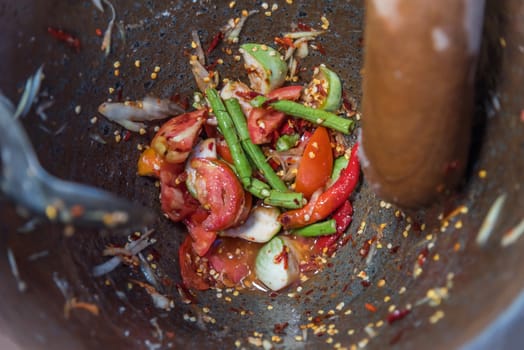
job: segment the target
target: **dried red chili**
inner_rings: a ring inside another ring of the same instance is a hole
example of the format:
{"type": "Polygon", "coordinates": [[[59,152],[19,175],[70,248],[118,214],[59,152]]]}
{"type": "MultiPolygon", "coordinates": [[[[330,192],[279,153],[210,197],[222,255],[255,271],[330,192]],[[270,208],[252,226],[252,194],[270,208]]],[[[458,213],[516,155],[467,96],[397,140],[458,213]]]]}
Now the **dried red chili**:
{"type": "Polygon", "coordinates": [[[244,99],[250,100],[255,98],[256,97],[261,95],[261,94],[254,91],[236,91],[235,94],[237,96],[244,99]]]}
{"type": "Polygon", "coordinates": [[[207,55],[211,54],[216,48],[220,43],[223,40],[224,34],[223,32],[218,32],[213,38],[207,50],[206,51],[207,55]]]}
{"type": "Polygon", "coordinates": [[[293,119],[287,119],[285,123],[284,122],[281,128],[280,127],[279,133],[282,135],[290,135],[295,133],[295,123],[293,119]]]}
{"type": "Polygon", "coordinates": [[[342,104],[344,109],[349,113],[355,113],[355,109],[353,103],[348,99],[347,94],[343,89],[342,94],[342,104]]]}
{"type": "Polygon", "coordinates": [[[426,261],[429,253],[429,251],[427,247],[425,247],[419,254],[417,258],[417,263],[419,267],[422,267],[426,261]]]}
{"type": "Polygon", "coordinates": [[[283,249],[281,253],[276,256],[275,255],[274,262],[276,264],[280,264],[278,263],[283,262],[284,266],[284,270],[288,268],[288,263],[289,257],[287,249],[283,249]]]}
{"type": "Polygon", "coordinates": [[[131,132],[127,130],[125,132],[124,130],[123,137],[123,141],[128,141],[131,137],[131,132]]]}
{"type": "Polygon", "coordinates": [[[316,42],[315,44],[317,51],[318,51],[323,55],[325,56],[326,54],[326,50],[323,45],[319,42],[316,42]]]}
{"type": "Polygon", "coordinates": [[[274,40],[275,43],[280,46],[284,48],[289,48],[294,47],[294,44],[292,39],[288,37],[275,37],[274,40]]]}
{"type": "Polygon", "coordinates": [[[364,305],[367,310],[371,312],[376,312],[377,310],[377,308],[373,305],[369,303],[365,303],[365,305],[364,305]]]}
{"type": "Polygon", "coordinates": [[[393,324],[393,323],[402,319],[407,316],[410,312],[411,311],[407,309],[403,310],[395,309],[394,311],[390,313],[387,317],[387,321],[389,324],[393,324]]]}
{"type": "Polygon", "coordinates": [[[62,30],[63,29],[59,29],[52,27],[47,27],[47,32],[53,37],[59,41],[66,43],[69,47],[73,48],[76,52],[80,52],[80,40],[76,37],[69,33],[62,30]]]}
{"type": "Polygon", "coordinates": [[[284,322],[282,323],[278,323],[274,324],[274,328],[273,331],[275,334],[283,334],[285,329],[288,327],[289,323],[288,322],[284,322]]]}

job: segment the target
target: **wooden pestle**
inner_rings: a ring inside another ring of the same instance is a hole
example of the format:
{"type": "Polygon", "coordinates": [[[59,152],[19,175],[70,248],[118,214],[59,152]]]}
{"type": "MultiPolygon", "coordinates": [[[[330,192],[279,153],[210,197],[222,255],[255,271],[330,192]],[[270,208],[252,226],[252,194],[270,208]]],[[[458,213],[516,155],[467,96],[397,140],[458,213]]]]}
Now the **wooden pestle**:
{"type": "Polygon", "coordinates": [[[413,208],[431,203],[441,194],[457,185],[463,175],[469,150],[474,91],[475,66],[481,39],[484,8],[484,0],[367,0],[364,44],[365,48],[363,94],[363,110],[360,158],[365,176],[378,196],[388,201],[407,208],[413,208]]]}

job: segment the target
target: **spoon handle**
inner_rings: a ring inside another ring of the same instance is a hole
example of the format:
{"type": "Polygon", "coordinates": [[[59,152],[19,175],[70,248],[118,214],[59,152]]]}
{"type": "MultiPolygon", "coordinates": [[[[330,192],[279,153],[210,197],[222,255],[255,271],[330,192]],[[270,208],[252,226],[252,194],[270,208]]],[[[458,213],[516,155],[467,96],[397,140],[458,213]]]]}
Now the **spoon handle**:
{"type": "Polygon", "coordinates": [[[40,165],[27,135],[18,119],[13,118],[14,108],[7,98],[0,94],[0,130],[5,130],[4,135],[0,138],[1,174],[0,189],[17,203],[37,215],[44,215],[51,220],[67,224],[121,229],[128,228],[140,228],[153,221],[154,215],[150,210],[97,188],[62,180],[47,173],[40,165]]]}

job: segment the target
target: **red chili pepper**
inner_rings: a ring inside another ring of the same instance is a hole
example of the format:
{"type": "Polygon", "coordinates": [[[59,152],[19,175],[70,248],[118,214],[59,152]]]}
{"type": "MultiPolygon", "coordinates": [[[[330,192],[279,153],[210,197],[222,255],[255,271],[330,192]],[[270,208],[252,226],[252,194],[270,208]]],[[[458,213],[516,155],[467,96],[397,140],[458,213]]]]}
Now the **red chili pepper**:
{"type": "Polygon", "coordinates": [[[285,229],[298,228],[317,222],[327,217],[346,201],[358,183],[360,172],[360,167],[357,154],[358,144],[354,144],[348,166],[342,170],[339,179],[323,193],[319,197],[314,203],[310,202],[302,208],[285,212],[280,215],[279,219],[285,229]]]}
{"type": "Polygon", "coordinates": [[[376,312],[377,310],[377,308],[373,305],[369,303],[365,303],[365,305],[364,305],[367,310],[371,312],[376,312]]]}
{"type": "Polygon", "coordinates": [[[327,92],[324,88],[322,84],[318,83],[320,84],[316,84],[316,86],[318,93],[322,96],[327,96],[327,92]]]}
{"type": "Polygon", "coordinates": [[[285,323],[275,323],[274,326],[273,332],[276,334],[284,334],[284,330],[288,327],[289,323],[287,322],[283,322],[285,323]]]}
{"type": "Polygon", "coordinates": [[[307,133],[312,134],[307,130],[310,130],[312,125],[310,122],[303,119],[297,119],[299,120],[295,120],[295,122],[294,126],[296,130],[297,133],[302,134],[307,133]]]}
{"type": "Polygon", "coordinates": [[[371,239],[365,241],[362,247],[361,249],[360,247],[359,253],[362,258],[366,258],[368,255],[372,245],[376,239],[376,237],[372,237],[371,239]]]}
{"type": "Polygon", "coordinates": [[[396,309],[386,317],[389,324],[393,324],[393,323],[402,319],[407,316],[410,312],[410,311],[411,310],[407,309],[402,310],[396,309]]]}
{"type": "Polygon", "coordinates": [[[274,40],[275,43],[280,46],[284,48],[287,48],[294,47],[294,44],[292,39],[287,37],[275,37],[274,40]]]}
{"type": "Polygon", "coordinates": [[[131,137],[131,132],[127,130],[126,130],[123,135],[123,141],[128,141],[131,137]]]}
{"type": "Polygon", "coordinates": [[[316,42],[315,44],[316,48],[321,54],[325,56],[326,55],[326,51],[324,47],[320,42],[316,42]]]}
{"type": "Polygon", "coordinates": [[[77,52],[79,52],[80,48],[80,40],[76,37],[71,34],[64,31],[63,30],[51,27],[48,27],[47,30],[50,35],[56,39],[65,43],[72,48],[77,52]]]}
{"type": "Polygon", "coordinates": [[[288,250],[284,248],[281,253],[276,256],[275,257],[273,260],[275,264],[280,264],[278,263],[283,262],[284,268],[286,271],[288,268],[288,263],[289,259],[288,250]]]}
{"type": "Polygon", "coordinates": [[[208,56],[214,49],[215,49],[222,40],[224,36],[224,33],[220,31],[214,36],[206,52],[208,56]]]}
{"type": "Polygon", "coordinates": [[[336,233],[331,235],[326,236],[322,236],[317,239],[314,246],[322,252],[326,247],[327,249],[337,242],[339,238],[345,231],[351,222],[352,220],[353,208],[349,200],[346,200],[343,205],[336,210],[332,216],[336,223],[336,233]]]}
{"type": "Polygon", "coordinates": [[[343,90],[342,93],[343,104],[345,108],[349,111],[353,110],[353,105],[349,100],[347,94],[345,90],[343,90]]]}
{"type": "Polygon", "coordinates": [[[285,123],[284,122],[279,132],[282,135],[290,135],[295,133],[295,129],[294,127],[295,123],[294,123],[293,119],[287,119],[285,123]]]}
{"type": "Polygon", "coordinates": [[[427,247],[425,247],[419,254],[417,258],[417,263],[419,267],[422,267],[426,261],[429,253],[429,251],[427,247]]]}
{"type": "Polygon", "coordinates": [[[269,165],[270,165],[272,169],[276,171],[280,166],[279,163],[272,159],[270,159],[267,161],[269,165]]]}

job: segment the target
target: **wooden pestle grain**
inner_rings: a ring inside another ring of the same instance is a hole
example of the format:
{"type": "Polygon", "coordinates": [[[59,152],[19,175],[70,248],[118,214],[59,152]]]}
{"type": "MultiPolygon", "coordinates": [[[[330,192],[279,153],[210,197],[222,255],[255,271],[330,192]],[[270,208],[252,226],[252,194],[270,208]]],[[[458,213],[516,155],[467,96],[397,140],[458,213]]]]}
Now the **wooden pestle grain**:
{"type": "Polygon", "coordinates": [[[364,174],[374,190],[380,197],[401,207],[412,208],[429,204],[449,189],[453,189],[462,178],[467,161],[470,140],[476,60],[480,44],[484,7],[484,1],[466,0],[421,0],[416,2],[408,0],[371,0],[366,3],[365,46],[363,95],[362,144],[360,156],[364,174]]]}

